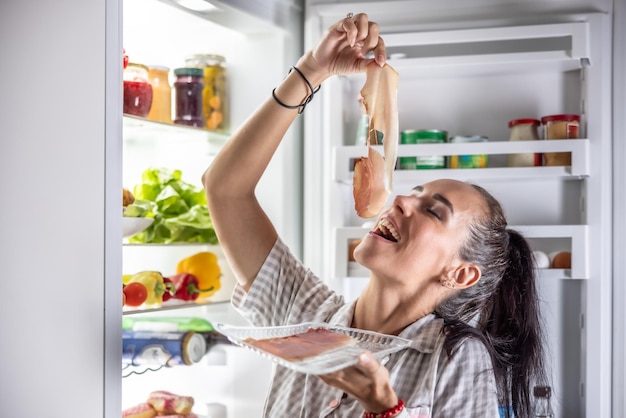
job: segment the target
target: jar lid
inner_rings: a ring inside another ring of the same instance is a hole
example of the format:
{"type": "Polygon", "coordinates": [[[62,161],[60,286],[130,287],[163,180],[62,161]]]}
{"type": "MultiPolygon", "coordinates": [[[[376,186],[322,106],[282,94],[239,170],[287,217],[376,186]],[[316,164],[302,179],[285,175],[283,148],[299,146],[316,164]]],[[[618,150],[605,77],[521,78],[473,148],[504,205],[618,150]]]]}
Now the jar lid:
{"type": "Polygon", "coordinates": [[[578,121],[580,120],[580,116],[575,114],[562,114],[558,115],[551,115],[542,117],[541,120],[542,123],[545,124],[548,122],[561,121],[578,121]]]}
{"type": "Polygon", "coordinates": [[[160,65],[150,65],[148,66],[149,70],[165,71],[169,72],[170,68],[166,66],[160,65]]]}
{"type": "Polygon", "coordinates": [[[185,57],[185,61],[187,65],[191,62],[201,62],[205,64],[224,63],[225,61],[225,57],[221,55],[215,54],[193,54],[185,57]]]}
{"type": "Polygon", "coordinates": [[[144,69],[142,70],[148,71],[148,67],[146,65],[138,63],[129,62],[126,68],[132,67],[139,68],[144,69]]]}
{"type": "Polygon", "coordinates": [[[202,77],[203,75],[203,71],[201,68],[189,67],[181,67],[183,68],[178,68],[174,70],[174,74],[177,76],[187,76],[202,77]]]}
{"type": "Polygon", "coordinates": [[[525,119],[519,119],[511,120],[508,122],[508,126],[511,127],[522,124],[532,124],[539,125],[540,121],[536,119],[527,118],[525,119]]]}

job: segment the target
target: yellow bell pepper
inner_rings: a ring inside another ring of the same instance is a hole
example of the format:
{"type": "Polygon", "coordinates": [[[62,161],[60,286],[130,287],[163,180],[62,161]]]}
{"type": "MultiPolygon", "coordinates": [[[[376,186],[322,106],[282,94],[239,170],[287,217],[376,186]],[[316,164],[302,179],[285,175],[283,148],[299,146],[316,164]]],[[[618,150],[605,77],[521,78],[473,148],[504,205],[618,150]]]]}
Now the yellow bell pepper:
{"type": "Polygon", "coordinates": [[[132,276],[129,282],[140,282],[146,287],[148,295],[144,304],[147,305],[160,305],[162,302],[162,297],[165,291],[165,287],[163,277],[159,272],[153,271],[142,271],[132,276]]]}
{"type": "Polygon", "coordinates": [[[198,289],[212,289],[208,291],[200,292],[198,299],[209,297],[218,291],[221,286],[221,270],[219,266],[217,257],[213,252],[204,251],[183,259],[177,263],[176,273],[188,273],[194,275],[198,280],[198,289]]]}

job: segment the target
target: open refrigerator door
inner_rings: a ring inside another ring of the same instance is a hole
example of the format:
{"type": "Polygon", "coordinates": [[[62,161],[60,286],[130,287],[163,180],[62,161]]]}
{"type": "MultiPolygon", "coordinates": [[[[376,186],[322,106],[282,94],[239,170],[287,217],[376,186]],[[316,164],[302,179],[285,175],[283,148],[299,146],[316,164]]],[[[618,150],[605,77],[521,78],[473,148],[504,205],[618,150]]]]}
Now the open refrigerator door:
{"type": "MultiPolygon", "coordinates": [[[[125,236],[122,251],[123,283],[156,281],[161,288],[171,281],[190,279],[173,276],[190,273],[193,263],[199,264],[202,258],[211,257],[214,277],[203,283],[201,276],[196,284],[203,291],[198,298],[171,296],[123,308],[123,328],[122,409],[127,410],[149,401],[153,392],[162,391],[193,399],[193,407],[181,410],[215,418],[261,416],[272,365],[249,352],[233,345],[214,331],[213,324],[220,322],[243,326],[248,323],[230,306],[230,297],[236,281],[211,227],[209,214],[203,212],[201,175],[228,137],[269,94],[271,86],[279,82],[301,52],[300,8],[288,2],[238,5],[219,1],[124,0],[123,5],[123,48],[128,60],[125,71],[122,181],[134,199],[125,209],[127,215],[146,216],[154,220],[125,236]],[[160,86],[155,79],[149,78],[152,103],[150,113],[139,105],[148,96],[135,89],[137,78],[125,77],[129,69],[161,72],[160,86]],[[210,103],[209,112],[186,103],[186,94],[199,96],[200,104],[210,103]],[[198,57],[219,58],[219,74],[214,72],[217,66],[199,66],[198,57]],[[171,101],[160,114],[153,112],[169,94],[171,101]],[[197,123],[188,115],[195,113],[203,122],[197,123]],[[172,91],[160,96],[160,88],[165,86],[172,91]]],[[[300,207],[299,196],[293,193],[300,177],[298,141],[286,140],[261,180],[257,193],[268,214],[286,241],[298,249],[300,237],[297,213],[300,207]]]]}

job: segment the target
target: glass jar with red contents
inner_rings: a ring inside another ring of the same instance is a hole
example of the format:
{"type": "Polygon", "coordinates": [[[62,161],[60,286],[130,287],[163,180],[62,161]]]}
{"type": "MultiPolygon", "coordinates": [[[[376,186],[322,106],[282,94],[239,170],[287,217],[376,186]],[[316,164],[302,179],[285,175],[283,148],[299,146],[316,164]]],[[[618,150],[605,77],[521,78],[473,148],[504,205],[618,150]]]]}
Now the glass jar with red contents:
{"type": "Polygon", "coordinates": [[[184,67],[175,69],[174,72],[176,79],[174,83],[175,95],[175,118],[174,123],[179,124],[196,127],[204,127],[205,123],[203,115],[203,90],[204,86],[203,79],[203,70],[200,68],[184,67]]]}
{"type": "Polygon", "coordinates": [[[149,82],[148,75],[148,67],[141,64],[129,62],[124,70],[123,77],[124,88],[123,93],[123,113],[141,117],[146,117],[150,110],[152,104],[153,96],[152,86],[149,82]]]}

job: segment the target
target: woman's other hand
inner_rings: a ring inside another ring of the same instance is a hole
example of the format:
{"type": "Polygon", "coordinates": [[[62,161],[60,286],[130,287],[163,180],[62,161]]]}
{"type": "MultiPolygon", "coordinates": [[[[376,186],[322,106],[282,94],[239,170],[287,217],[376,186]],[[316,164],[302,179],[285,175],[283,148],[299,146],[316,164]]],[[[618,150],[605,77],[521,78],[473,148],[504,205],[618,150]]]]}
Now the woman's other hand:
{"type": "Polygon", "coordinates": [[[358,363],[354,366],[332,373],[319,376],[325,383],[341,390],[356,398],[362,406],[365,412],[381,412],[392,408],[398,404],[398,398],[390,384],[389,379],[389,372],[370,352],[360,354],[358,363]]]}
{"type": "Polygon", "coordinates": [[[349,15],[331,26],[324,35],[321,41],[310,51],[301,58],[297,66],[306,74],[315,80],[312,84],[319,85],[325,79],[332,75],[343,75],[364,72],[368,64],[373,60],[382,67],[385,63],[386,57],[385,45],[379,34],[379,27],[377,23],[368,20],[367,14],[360,13],[353,16],[349,15]],[[366,58],[371,51],[373,58],[366,58]]]}

